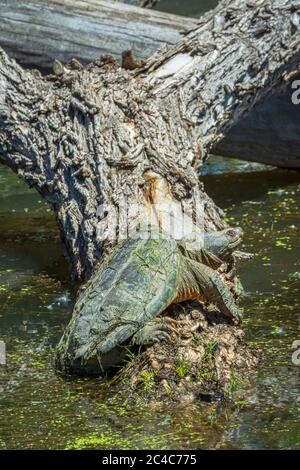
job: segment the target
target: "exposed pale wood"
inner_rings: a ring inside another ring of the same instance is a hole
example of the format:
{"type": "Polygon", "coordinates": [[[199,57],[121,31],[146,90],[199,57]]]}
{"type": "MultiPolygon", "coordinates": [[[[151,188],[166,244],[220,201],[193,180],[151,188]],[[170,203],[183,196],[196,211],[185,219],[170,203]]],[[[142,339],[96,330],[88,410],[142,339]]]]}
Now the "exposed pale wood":
{"type": "Polygon", "coordinates": [[[208,153],[236,123],[247,115],[253,106],[269,94],[280,91],[288,79],[299,74],[300,52],[299,31],[297,24],[298,13],[289,1],[275,0],[271,4],[257,0],[250,3],[239,0],[230,1],[224,0],[215,11],[206,14],[195,28],[174,46],[166,47],[150,58],[143,69],[131,71],[122,69],[111,58],[97,61],[82,70],[70,69],[55,77],[44,78],[32,72],[25,71],[2,51],[0,57],[0,147],[1,159],[37,190],[52,206],[56,214],[66,249],[72,264],[74,276],[83,279],[88,277],[103,252],[112,241],[112,233],[125,231],[127,227],[126,216],[132,224],[140,217],[136,207],[147,205],[148,188],[157,185],[168,188],[169,212],[179,207],[192,216],[199,227],[209,230],[222,227],[222,214],[206,195],[198,178],[199,169],[208,153]],[[124,206],[130,208],[124,214],[124,206]]]}

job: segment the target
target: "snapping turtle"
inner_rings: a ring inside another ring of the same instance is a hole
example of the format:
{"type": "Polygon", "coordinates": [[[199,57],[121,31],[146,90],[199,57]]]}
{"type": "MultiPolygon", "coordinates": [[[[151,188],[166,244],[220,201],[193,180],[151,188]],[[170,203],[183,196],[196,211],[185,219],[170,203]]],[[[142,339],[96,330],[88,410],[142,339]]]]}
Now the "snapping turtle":
{"type": "Polygon", "coordinates": [[[203,235],[202,249],[187,240],[176,241],[157,227],[138,229],[118,245],[96,270],[89,283],[76,302],[72,318],[58,346],[56,354],[56,366],[60,369],[71,373],[95,375],[102,375],[122,362],[129,344],[149,345],[167,338],[174,327],[172,320],[165,317],[156,319],[170,304],[190,300],[206,300],[216,305],[220,311],[238,323],[241,319],[241,310],[237,307],[233,295],[214,269],[222,264],[224,259],[233,252],[241,240],[242,232],[238,227],[203,235]]]}

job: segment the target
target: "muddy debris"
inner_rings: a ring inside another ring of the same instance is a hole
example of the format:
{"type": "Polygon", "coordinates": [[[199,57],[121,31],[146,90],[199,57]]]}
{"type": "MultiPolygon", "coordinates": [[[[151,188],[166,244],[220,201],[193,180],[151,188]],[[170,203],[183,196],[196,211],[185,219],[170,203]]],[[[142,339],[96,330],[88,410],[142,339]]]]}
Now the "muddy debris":
{"type": "Polygon", "coordinates": [[[199,302],[173,305],[163,314],[177,321],[177,334],[173,333],[170,340],[155,345],[144,351],[138,350],[135,354],[131,354],[127,364],[114,379],[120,387],[120,392],[132,397],[137,396],[147,401],[165,400],[169,399],[182,402],[194,400],[209,401],[233,400],[236,396],[240,397],[247,387],[247,383],[255,372],[260,356],[260,351],[249,347],[244,338],[245,334],[241,326],[234,326],[229,319],[215,310],[212,306],[208,307],[199,302]]]}

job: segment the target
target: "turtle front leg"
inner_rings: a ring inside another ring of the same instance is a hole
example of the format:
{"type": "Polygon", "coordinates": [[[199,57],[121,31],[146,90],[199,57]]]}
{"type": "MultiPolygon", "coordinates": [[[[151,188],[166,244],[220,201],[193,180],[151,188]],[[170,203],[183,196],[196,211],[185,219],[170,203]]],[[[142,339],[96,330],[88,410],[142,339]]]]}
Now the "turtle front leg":
{"type": "Polygon", "coordinates": [[[234,297],[230,290],[225,284],[217,273],[211,268],[188,258],[184,258],[182,261],[182,265],[181,282],[178,289],[178,295],[175,301],[194,300],[205,300],[216,305],[221,312],[233,320],[235,324],[241,323],[243,315],[243,310],[238,307],[234,297]]]}
{"type": "Polygon", "coordinates": [[[139,330],[132,338],[131,343],[136,345],[145,346],[150,346],[154,344],[162,341],[171,339],[171,334],[174,333],[178,334],[177,330],[173,326],[174,323],[172,319],[166,318],[160,318],[160,319],[147,322],[144,327],[139,330]]]}

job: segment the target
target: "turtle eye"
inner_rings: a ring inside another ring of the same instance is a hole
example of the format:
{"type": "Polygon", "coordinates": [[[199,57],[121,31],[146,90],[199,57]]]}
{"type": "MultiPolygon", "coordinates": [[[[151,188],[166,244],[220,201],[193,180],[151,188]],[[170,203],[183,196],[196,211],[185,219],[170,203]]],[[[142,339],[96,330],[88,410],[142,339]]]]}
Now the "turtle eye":
{"type": "Polygon", "coordinates": [[[226,232],[228,236],[233,237],[237,236],[236,235],[236,233],[234,229],[228,229],[230,230],[226,230],[228,231],[226,232]]]}

